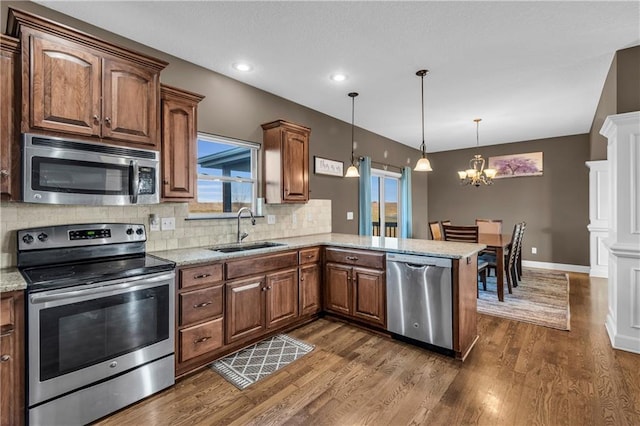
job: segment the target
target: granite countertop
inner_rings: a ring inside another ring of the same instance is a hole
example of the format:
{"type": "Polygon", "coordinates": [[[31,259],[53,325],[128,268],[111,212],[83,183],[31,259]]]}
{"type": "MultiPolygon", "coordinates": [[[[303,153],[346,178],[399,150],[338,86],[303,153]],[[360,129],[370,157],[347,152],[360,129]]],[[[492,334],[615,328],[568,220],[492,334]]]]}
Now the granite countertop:
{"type": "Polygon", "coordinates": [[[465,258],[478,252],[486,247],[482,244],[449,242],[429,240],[363,236],[348,234],[329,233],[278,239],[271,239],[267,241],[283,244],[282,246],[278,246],[232,253],[223,253],[214,251],[207,247],[181,249],[152,252],[151,254],[174,262],[179,266],[222,260],[257,254],[262,254],[322,245],[345,248],[373,250],[378,251],[431,256],[455,259],[465,258]]]}
{"type": "MultiPolygon", "coordinates": [[[[341,248],[360,249],[408,254],[413,254],[455,259],[465,258],[474,254],[485,248],[485,244],[459,243],[429,240],[362,236],[349,234],[327,233],[306,236],[276,239],[271,239],[267,241],[283,244],[278,246],[231,253],[223,253],[214,251],[207,247],[201,247],[150,252],[154,255],[175,262],[177,266],[181,266],[228,259],[252,255],[262,254],[322,245],[341,248]]],[[[26,283],[17,268],[0,269],[0,292],[5,292],[26,289],[26,283]]]]}
{"type": "Polygon", "coordinates": [[[25,281],[20,273],[17,268],[9,268],[5,269],[0,269],[0,293],[5,292],[20,290],[26,289],[27,285],[25,281]]]}

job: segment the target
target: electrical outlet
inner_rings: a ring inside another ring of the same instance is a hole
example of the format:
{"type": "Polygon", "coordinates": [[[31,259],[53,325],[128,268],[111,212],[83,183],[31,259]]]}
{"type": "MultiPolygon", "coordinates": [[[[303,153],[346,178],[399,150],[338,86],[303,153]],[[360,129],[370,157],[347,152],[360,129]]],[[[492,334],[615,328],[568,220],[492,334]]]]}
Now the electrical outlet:
{"type": "Polygon", "coordinates": [[[347,220],[352,220],[354,219],[354,215],[353,212],[349,211],[348,213],[347,211],[347,220]]]}
{"type": "Polygon", "coordinates": [[[157,214],[150,214],[149,219],[150,231],[160,231],[160,219],[157,214]]]}
{"type": "Polygon", "coordinates": [[[270,225],[272,225],[276,223],[276,216],[274,215],[267,215],[267,223],[270,225]]]}
{"type": "Polygon", "coordinates": [[[161,227],[162,231],[175,230],[175,220],[174,216],[169,218],[162,218],[161,221],[161,227]]]}
{"type": "Polygon", "coordinates": [[[533,254],[537,254],[537,249],[536,247],[532,247],[531,249],[531,253],[533,254]]]}

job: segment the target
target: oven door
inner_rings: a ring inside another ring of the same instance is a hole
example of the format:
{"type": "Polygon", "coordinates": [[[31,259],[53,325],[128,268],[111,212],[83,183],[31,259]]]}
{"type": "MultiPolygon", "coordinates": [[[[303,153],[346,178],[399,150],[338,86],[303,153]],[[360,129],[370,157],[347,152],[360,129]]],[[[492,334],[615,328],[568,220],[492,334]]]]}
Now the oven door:
{"type": "Polygon", "coordinates": [[[93,383],[128,371],[146,363],[174,354],[174,301],[175,273],[171,271],[94,284],[29,294],[28,300],[28,389],[30,407],[63,394],[93,383]]]}

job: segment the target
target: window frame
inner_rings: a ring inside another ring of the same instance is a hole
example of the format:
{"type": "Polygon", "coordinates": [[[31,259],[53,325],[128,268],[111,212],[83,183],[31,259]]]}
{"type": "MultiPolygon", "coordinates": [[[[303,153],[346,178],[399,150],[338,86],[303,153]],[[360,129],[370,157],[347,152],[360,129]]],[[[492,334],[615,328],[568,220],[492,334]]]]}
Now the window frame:
{"type": "Polygon", "coordinates": [[[378,179],[378,203],[379,210],[378,214],[379,218],[379,222],[380,236],[382,237],[386,230],[385,211],[383,204],[386,205],[384,189],[384,178],[391,178],[396,180],[398,200],[397,201],[397,228],[396,235],[401,235],[402,227],[403,225],[400,219],[401,215],[401,210],[403,207],[401,186],[400,181],[403,174],[381,169],[371,168],[371,179],[376,178],[378,179]]]}
{"type": "MultiPolygon", "coordinates": [[[[215,143],[219,143],[231,145],[237,147],[242,147],[250,149],[251,173],[252,178],[243,178],[227,176],[212,176],[198,173],[198,166],[197,162],[198,156],[197,147],[198,143],[196,141],[196,162],[195,166],[196,174],[196,200],[190,203],[200,203],[197,199],[199,194],[198,187],[200,181],[204,180],[208,181],[233,182],[251,183],[251,209],[255,216],[258,195],[259,173],[259,153],[261,149],[261,144],[254,142],[202,132],[197,132],[197,141],[203,140],[215,143]]],[[[188,212],[188,219],[217,219],[236,218],[238,212],[188,212]]]]}

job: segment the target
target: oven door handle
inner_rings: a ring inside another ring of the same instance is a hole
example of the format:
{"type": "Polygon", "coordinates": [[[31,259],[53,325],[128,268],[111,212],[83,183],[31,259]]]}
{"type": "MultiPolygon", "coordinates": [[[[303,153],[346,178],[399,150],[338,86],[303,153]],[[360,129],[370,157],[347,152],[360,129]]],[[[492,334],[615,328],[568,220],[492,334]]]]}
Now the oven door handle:
{"type": "Polygon", "coordinates": [[[138,197],[139,191],[139,171],[138,162],[135,160],[130,160],[129,170],[130,200],[132,204],[137,204],[138,197]]]}
{"type": "Polygon", "coordinates": [[[148,277],[144,276],[128,278],[126,282],[119,281],[111,284],[104,284],[93,287],[78,289],[65,291],[57,291],[54,293],[47,293],[47,292],[32,294],[30,297],[30,303],[35,304],[83,296],[93,295],[112,292],[142,285],[151,287],[159,282],[169,280],[174,277],[173,273],[169,274],[164,274],[153,277],[148,277]]]}

